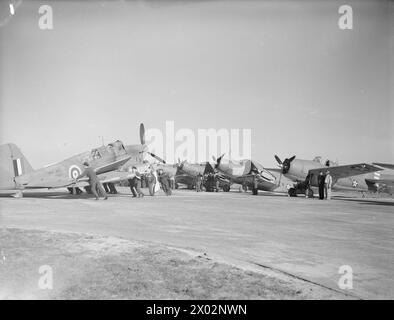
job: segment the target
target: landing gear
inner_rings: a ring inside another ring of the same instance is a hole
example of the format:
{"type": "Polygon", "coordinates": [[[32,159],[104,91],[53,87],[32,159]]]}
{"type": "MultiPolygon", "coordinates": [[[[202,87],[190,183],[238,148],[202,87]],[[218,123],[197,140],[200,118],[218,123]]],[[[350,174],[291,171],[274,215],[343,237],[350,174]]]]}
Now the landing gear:
{"type": "Polygon", "coordinates": [[[288,195],[291,197],[297,197],[297,195],[296,188],[293,187],[288,190],[288,195]]]}
{"type": "Polygon", "coordinates": [[[258,189],[257,188],[253,188],[252,190],[252,194],[254,195],[258,195],[258,189]]]}
{"type": "Polygon", "coordinates": [[[230,190],[230,186],[228,185],[224,185],[226,186],[222,186],[224,187],[222,188],[224,192],[229,192],[230,190]]]}
{"type": "Polygon", "coordinates": [[[314,197],[313,190],[311,189],[307,189],[305,192],[306,199],[307,198],[312,198],[314,197]]]}

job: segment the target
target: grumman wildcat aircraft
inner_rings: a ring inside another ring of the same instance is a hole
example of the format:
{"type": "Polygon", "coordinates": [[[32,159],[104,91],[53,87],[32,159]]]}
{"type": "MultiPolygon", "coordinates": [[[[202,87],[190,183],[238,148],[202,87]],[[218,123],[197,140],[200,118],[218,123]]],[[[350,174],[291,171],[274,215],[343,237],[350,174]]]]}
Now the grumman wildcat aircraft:
{"type": "Polygon", "coordinates": [[[293,187],[289,189],[289,195],[295,196],[299,193],[308,193],[309,196],[314,196],[311,187],[318,187],[318,176],[321,171],[324,175],[328,170],[333,179],[333,185],[346,187],[355,184],[353,180],[345,179],[347,178],[383,170],[377,166],[364,163],[345,165],[337,165],[334,161],[327,160],[324,164],[320,162],[320,157],[317,157],[313,160],[308,160],[298,159],[294,156],[287,158],[282,162],[280,158],[275,154],[275,158],[281,170],[280,170],[283,175],[296,183],[293,187]]]}

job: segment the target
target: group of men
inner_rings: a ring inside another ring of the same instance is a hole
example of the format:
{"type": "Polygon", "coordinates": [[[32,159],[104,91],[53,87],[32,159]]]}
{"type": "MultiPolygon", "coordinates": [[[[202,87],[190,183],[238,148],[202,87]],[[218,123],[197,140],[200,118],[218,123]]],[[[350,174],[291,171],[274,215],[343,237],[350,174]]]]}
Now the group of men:
{"type": "Polygon", "coordinates": [[[196,177],[195,182],[196,191],[199,192],[204,191],[204,187],[207,191],[213,191],[217,192],[219,191],[220,183],[219,176],[213,173],[209,173],[203,176],[200,172],[196,177]]]}
{"type": "Polygon", "coordinates": [[[333,181],[329,171],[328,172],[327,170],[325,175],[322,171],[319,174],[318,179],[319,199],[322,200],[326,199],[327,200],[331,200],[331,195],[332,183],[333,181]]]}
{"type": "MultiPolygon", "coordinates": [[[[104,183],[104,187],[98,178],[96,173],[92,167],[91,168],[88,162],[84,162],[85,170],[75,179],[75,183],[79,179],[83,177],[87,177],[89,184],[89,188],[95,197],[96,200],[99,200],[100,196],[104,198],[104,201],[108,199],[107,193],[117,194],[117,191],[113,183],[104,183]]],[[[156,173],[153,167],[150,167],[148,171],[145,175],[146,180],[148,185],[150,195],[153,196],[155,193],[155,186],[158,180],[159,184],[160,182],[161,187],[167,196],[172,195],[171,186],[171,180],[169,176],[162,169],[158,169],[156,173]]],[[[132,193],[133,197],[144,197],[144,194],[141,189],[142,185],[141,182],[143,175],[138,171],[137,167],[133,166],[129,169],[130,174],[128,181],[130,189],[132,193]]]]}

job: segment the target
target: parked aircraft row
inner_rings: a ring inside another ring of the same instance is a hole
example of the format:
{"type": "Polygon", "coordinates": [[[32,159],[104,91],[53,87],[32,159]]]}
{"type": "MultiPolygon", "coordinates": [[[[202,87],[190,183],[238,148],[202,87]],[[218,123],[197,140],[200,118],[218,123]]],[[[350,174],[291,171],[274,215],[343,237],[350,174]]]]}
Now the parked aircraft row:
{"type": "Polygon", "coordinates": [[[55,164],[34,170],[17,146],[11,143],[0,146],[0,190],[14,191],[21,196],[23,190],[30,189],[72,187],[88,187],[88,182],[83,179],[75,183],[75,179],[82,171],[83,163],[87,161],[94,169],[103,183],[111,182],[115,183],[130,178],[129,167],[136,166],[143,170],[149,165],[162,169],[179,183],[184,184],[192,188],[198,175],[214,174],[218,178],[220,188],[228,192],[232,184],[240,185],[244,190],[252,190],[252,194],[257,194],[258,190],[269,191],[285,191],[294,196],[300,193],[313,195],[313,187],[317,187],[317,177],[321,171],[325,174],[328,170],[333,178],[334,186],[338,189],[350,189],[354,190],[393,193],[394,187],[394,165],[390,164],[378,163],[371,164],[361,163],[346,165],[340,165],[329,160],[323,163],[319,157],[312,160],[299,159],[294,156],[282,160],[275,155],[279,168],[267,169],[253,159],[247,159],[236,161],[232,160],[224,161],[224,155],[213,159],[213,163],[190,164],[186,161],[179,161],[175,164],[168,164],[158,156],[150,152],[145,142],[145,132],[144,125],[140,124],[140,144],[132,145],[125,145],[119,140],[74,156],[55,164]],[[150,155],[157,163],[149,164],[146,160],[146,155],[150,155]]]}

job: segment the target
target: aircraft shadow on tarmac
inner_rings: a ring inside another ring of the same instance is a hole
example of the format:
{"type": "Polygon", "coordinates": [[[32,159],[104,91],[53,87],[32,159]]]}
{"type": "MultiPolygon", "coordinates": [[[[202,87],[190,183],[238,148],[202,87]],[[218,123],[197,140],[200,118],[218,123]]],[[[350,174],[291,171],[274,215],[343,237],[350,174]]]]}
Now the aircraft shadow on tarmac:
{"type": "Polygon", "coordinates": [[[394,201],[373,200],[369,200],[365,199],[366,200],[360,199],[353,199],[337,196],[334,199],[345,201],[357,202],[359,204],[367,205],[371,205],[390,206],[394,206],[394,201]]]}
{"type": "MultiPolygon", "coordinates": [[[[84,193],[79,195],[72,195],[66,192],[49,192],[51,193],[45,192],[32,192],[30,193],[24,193],[23,198],[30,198],[49,199],[56,200],[60,199],[65,200],[76,200],[80,199],[87,200],[94,200],[94,196],[89,194],[84,193]]],[[[111,197],[132,197],[132,195],[130,194],[119,194],[113,195],[109,194],[108,196],[110,200],[111,197]]],[[[0,194],[0,198],[12,198],[12,194],[0,194]]]]}

